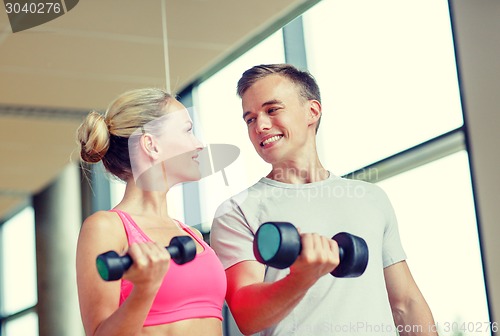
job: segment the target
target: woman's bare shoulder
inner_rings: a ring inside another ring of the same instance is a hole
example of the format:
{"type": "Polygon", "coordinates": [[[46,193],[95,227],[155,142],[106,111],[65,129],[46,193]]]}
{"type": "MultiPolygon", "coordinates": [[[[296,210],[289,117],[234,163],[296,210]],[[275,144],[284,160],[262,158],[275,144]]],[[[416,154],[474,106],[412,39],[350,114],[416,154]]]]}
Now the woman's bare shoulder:
{"type": "Polygon", "coordinates": [[[101,240],[106,241],[114,245],[116,244],[121,245],[126,242],[126,235],[120,218],[116,213],[109,211],[98,211],[86,218],[82,225],[80,232],[80,240],[84,240],[96,243],[101,240]]]}
{"type": "Polygon", "coordinates": [[[91,226],[95,228],[103,227],[104,228],[115,226],[121,222],[120,219],[116,213],[109,211],[98,211],[87,217],[83,223],[83,226],[91,226]]]}

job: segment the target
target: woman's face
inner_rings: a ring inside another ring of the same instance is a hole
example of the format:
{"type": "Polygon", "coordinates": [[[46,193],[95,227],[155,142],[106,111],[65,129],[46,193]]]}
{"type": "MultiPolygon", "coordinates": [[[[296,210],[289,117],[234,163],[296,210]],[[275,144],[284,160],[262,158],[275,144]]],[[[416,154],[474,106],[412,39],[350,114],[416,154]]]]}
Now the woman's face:
{"type": "Polygon", "coordinates": [[[193,135],[193,123],[187,110],[181,103],[176,100],[172,100],[167,105],[165,119],[160,126],[160,132],[157,136],[159,151],[159,159],[167,177],[167,181],[170,186],[183,182],[199,180],[201,176],[198,161],[197,162],[198,153],[203,147],[202,143],[193,135]]]}

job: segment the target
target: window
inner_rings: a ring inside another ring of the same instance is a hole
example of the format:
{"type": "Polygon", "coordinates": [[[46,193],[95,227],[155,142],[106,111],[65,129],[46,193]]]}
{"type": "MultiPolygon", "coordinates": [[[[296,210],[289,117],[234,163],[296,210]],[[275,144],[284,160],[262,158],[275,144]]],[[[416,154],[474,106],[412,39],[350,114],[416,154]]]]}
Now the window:
{"type": "Polygon", "coordinates": [[[397,0],[371,1],[340,1],[330,0],[319,3],[303,16],[309,69],[316,78],[322,92],[323,112],[322,123],[318,135],[322,141],[319,147],[324,163],[338,175],[345,174],[461,126],[463,121],[458,86],[448,5],[444,0],[401,1],[397,0]]]}
{"type": "Polygon", "coordinates": [[[401,239],[408,257],[407,262],[418,285],[432,310],[435,320],[442,329],[441,335],[452,335],[446,326],[457,322],[459,326],[463,323],[478,322],[489,321],[487,302],[478,235],[467,152],[462,151],[431,163],[398,175],[378,183],[387,193],[393,204],[398,220],[401,239]]]}
{"type": "MultiPolygon", "coordinates": [[[[35,306],[37,302],[37,286],[35,244],[34,212],[32,207],[26,207],[26,208],[0,226],[1,234],[0,254],[1,258],[0,271],[2,275],[0,293],[0,298],[1,316],[7,317],[35,306]]],[[[8,320],[5,324],[6,336],[27,335],[38,335],[38,330],[37,317],[36,313],[28,313],[8,320]]]]}
{"type": "Polygon", "coordinates": [[[38,335],[38,315],[33,312],[27,314],[12,320],[6,324],[5,331],[5,336],[19,336],[34,335],[38,335]]]}

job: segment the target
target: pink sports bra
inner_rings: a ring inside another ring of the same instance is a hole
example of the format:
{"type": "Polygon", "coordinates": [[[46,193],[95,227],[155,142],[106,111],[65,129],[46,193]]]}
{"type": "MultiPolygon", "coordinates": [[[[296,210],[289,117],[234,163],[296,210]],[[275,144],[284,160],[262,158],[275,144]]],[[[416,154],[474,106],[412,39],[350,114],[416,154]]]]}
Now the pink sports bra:
{"type": "MultiPolygon", "coordinates": [[[[225,272],[221,263],[212,248],[188,227],[182,223],[178,222],[185,231],[200,244],[203,246],[204,250],[196,255],[195,259],[181,266],[172,261],[143,326],[149,326],[170,323],[185,319],[214,317],[222,320],[222,308],[226,292],[226,279],[225,272]]],[[[151,240],[138,226],[133,220],[130,215],[120,210],[112,209],[121,217],[127,236],[129,245],[135,242],[147,242],[151,240]]],[[[121,281],[120,305],[125,301],[133,288],[133,284],[125,279],[121,281]]]]}

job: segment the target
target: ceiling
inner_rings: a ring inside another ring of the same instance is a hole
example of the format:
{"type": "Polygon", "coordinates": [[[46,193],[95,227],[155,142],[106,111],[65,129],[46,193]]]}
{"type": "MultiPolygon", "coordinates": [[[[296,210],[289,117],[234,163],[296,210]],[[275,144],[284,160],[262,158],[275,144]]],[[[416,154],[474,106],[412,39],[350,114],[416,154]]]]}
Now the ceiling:
{"type": "Polygon", "coordinates": [[[78,160],[74,134],[83,117],[91,109],[103,111],[113,98],[128,89],[150,86],[170,88],[172,93],[178,93],[189,85],[205,78],[314,4],[319,0],[147,0],[86,0],[79,3],[65,14],[51,21],[29,29],[13,33],[5,10],[0,11],[0,222],[29,201],[30,197],[50,184],[67,164],[78,160]]]}

